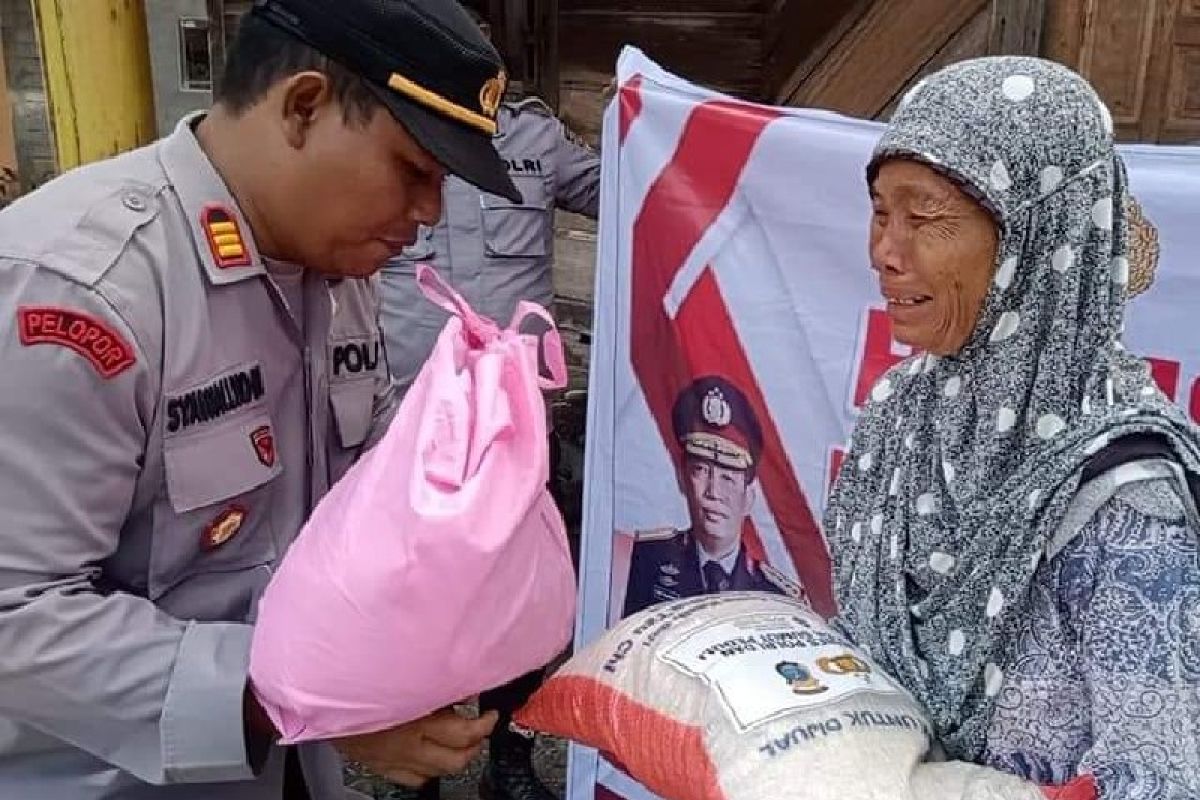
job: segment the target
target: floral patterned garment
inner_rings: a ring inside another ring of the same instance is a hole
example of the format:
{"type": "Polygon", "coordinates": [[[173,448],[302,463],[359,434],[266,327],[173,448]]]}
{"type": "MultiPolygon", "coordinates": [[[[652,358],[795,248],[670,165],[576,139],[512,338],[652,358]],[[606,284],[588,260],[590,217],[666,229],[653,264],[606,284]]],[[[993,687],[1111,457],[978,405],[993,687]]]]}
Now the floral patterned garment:
{"type": "Polygon", "coordinates": [[[1102,800],[1194,800],[1200,797],[1200,546],[1194,521],[1173,480],[1159,478],[1120,486],[1087,520],[1058,553],[1040,564],[1032,590],[1031,612],[1019,638],[987,736],[984,762],[1043,785],[1065,784],[1078,774],[1094,774],[1102,800]]]}

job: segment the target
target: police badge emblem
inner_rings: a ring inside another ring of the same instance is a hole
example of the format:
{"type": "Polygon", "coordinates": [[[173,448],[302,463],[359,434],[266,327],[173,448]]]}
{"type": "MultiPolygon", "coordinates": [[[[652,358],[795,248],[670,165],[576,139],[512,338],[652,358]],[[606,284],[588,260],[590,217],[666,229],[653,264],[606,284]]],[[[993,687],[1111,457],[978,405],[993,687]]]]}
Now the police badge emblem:
{"type": "Polygon", "coordinates": [[[273,434],[269,425],[262,425],[257,428],[249,435],[258,460],[265,466],[269,468],[274,466],[276,459],[276,453],[273,434]]]}
{"type": "Polygon", "coordinates": [[[732,419],[732,408],[719,387],[714,387],[708,391],[703,400],[701,410],[702,416],[706,424],[715,427],[726,427],[732,419]]]}

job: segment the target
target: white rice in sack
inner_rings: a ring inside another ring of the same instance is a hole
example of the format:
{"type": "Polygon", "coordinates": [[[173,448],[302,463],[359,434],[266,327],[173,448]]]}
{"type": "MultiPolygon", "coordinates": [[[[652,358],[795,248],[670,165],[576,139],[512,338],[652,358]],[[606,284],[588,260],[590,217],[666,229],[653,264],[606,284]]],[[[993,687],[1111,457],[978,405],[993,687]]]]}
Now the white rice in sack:
{"type": "Polygon", "coordinates": [[[558,670],[516,718],[519,725],[599,748],[660,797],[676,800],[1042,800],[1037,787],[981,767],[959,763],[923,764],[929,750],[929,725],[922,710],[909,695],[807,607],[785,597],[756,593],[730,593],[685,599],[659,605],[624,620],[558,670]]]}

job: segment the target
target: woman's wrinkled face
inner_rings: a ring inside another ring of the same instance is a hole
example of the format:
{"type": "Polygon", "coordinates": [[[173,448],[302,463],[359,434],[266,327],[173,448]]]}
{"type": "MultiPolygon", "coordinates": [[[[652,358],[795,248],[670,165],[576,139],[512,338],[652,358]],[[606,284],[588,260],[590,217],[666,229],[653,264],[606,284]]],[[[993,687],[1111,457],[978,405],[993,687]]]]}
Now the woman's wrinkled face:
{"type": "Polygon", "coordinates": [[[988,212],[953,183],[924,164],[906,160],[885,161],[871,186],[873,213],[870,229],[870,262],[879,277],[881,293],[886,300],[895,340],[937,355],[953,355],[960,351],[970,338],[980,314],[996,265],[998,244],[997,226],[988,212]]]}

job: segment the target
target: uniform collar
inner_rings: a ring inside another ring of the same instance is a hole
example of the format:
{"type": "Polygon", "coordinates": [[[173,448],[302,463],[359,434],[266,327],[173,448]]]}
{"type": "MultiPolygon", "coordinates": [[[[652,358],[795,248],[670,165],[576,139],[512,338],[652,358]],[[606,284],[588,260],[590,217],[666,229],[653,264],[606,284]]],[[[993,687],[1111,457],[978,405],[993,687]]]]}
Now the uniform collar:
{"type": "Polygon", "coordinates": [[[701,570],[702,570],[707,563],[712,562],[716,563],[724,570],[727,575],[732,575],[737,565],[741,551],[741,544],[723,558],[717,558],[709,554],[700,544],[698,539],[694,539],[696,544],[696,548],[701,570]]]}
{"type": "Polygon", "coordinates": [[[159,159],[180,201],[189,225],[195,250],[209,280],[216,285],[229,284],[265,274],[265,269],[248,224],[227,186],[199,144],[193,128],[203,116],[203,112],[197,112],[182,119],[173,133],[159,144],[159,159]]]}
{"type": "Polygon", "coordinates": [[[493,140],[498,140],[504,138],[507,133],[508,128],[516,114],[516,112],[511,101],[505,101],[498,110],[496,118],[497,128],[496,132],[492,136],[493,140]]]}

